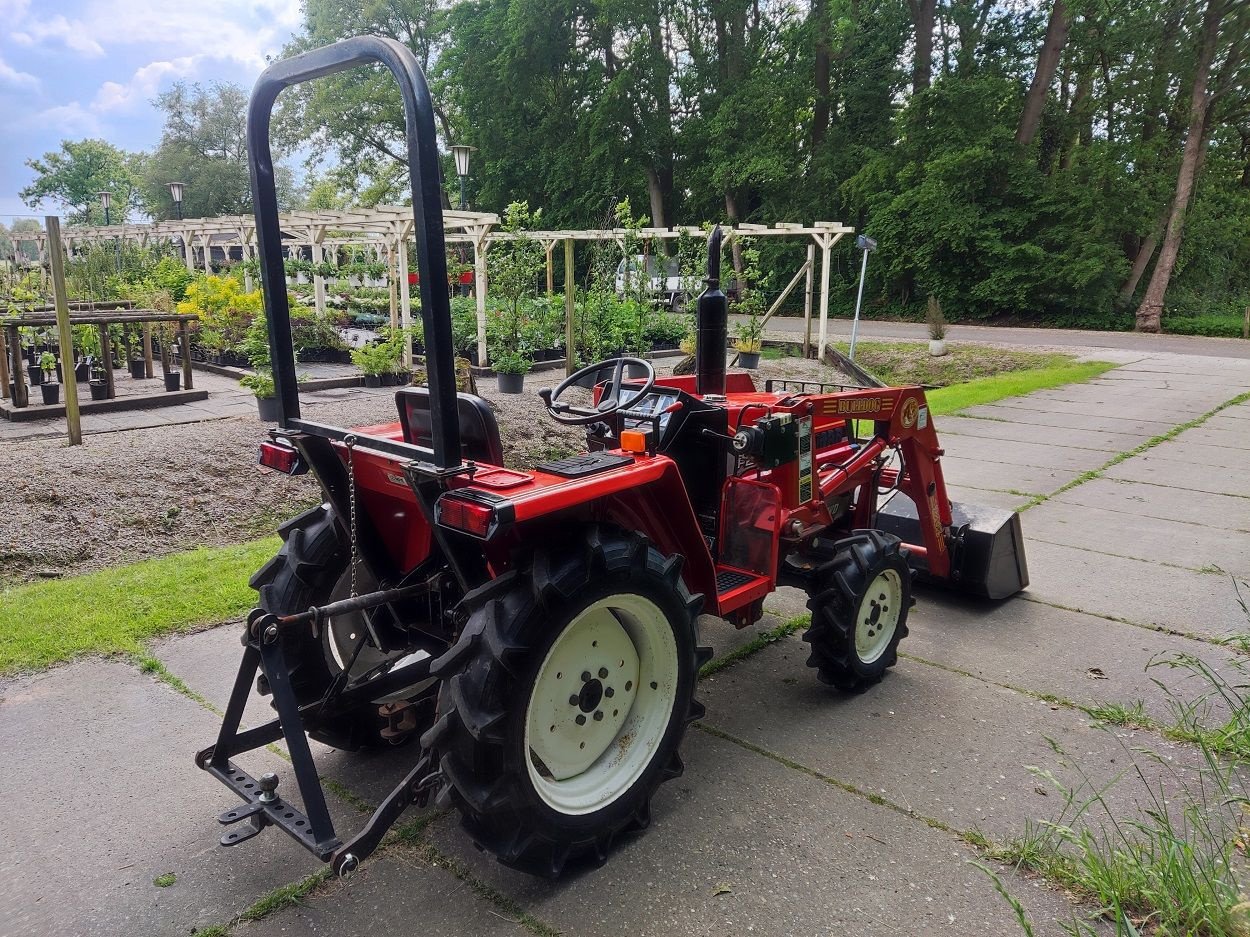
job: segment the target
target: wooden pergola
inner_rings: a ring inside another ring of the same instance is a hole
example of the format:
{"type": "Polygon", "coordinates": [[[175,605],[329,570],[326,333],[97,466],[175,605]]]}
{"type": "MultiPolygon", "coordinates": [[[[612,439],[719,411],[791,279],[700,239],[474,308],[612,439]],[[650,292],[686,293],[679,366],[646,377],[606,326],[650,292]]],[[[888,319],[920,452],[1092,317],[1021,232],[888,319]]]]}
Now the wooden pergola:
{"type": "MultiPolygon", "coordinates": [[[[111,339],[108,327],[113,324],[139,324],[145,327],[145,370],[148,377],[152,376],[151,342],[148,331],[153,323],[167,322],[176,324],[180,343],[184,386],[188,390],[193,389],[193,382],[188,323],[199,319],[196,315],[164,313],[152,310],[137,310],[114,307],[97,310],[72,310],[69,316],[69,324],[93,326],[99,330],[101,353],[109,399],[115,397],[115,382],[111,339]]],[[[13,384],[13,398],[16,405],[27,406],[28,392],[22,360],[19,327],[54,328],[58,325],[55,311],[30,311],[16,316],[0,318],[0,325],[6,334],[0,348],[0,397],[8,397],[10,377],[13,384]]],[[[62,368],[66,369],[67,379],[72,378],[73,352],[69,350],[69,360],[65,361],[66,349],[62,349],[62,368]]]]}
{"type": "MultiPolygon", "coordinates": [[[[326,248],[365,248],[387,264],[392,298],[392,320],[406,327],[412,323],[407,244],[413,237],[412,209],[404,206],[380,206],[366,209],[281,213],[280,220],[284,247],[290,252],[309,247],[314,265],[323,261],[326,248]]],[[[134,224],[66,228],[62,236],[71,254],[76,244],[131,240],[142,245],[179,241],[188,270],[209,270],[212,248],[240,246],[243,259],[256,257],[255,223],[250,215],[134,224]]],[[[820,221],[812,223],[742,224],[726,229],[726,244],[738,237],[799,237],[808,241],[806,260],[764,318],[770,318],[802,278],[806,278],[805,317],[809,338],[815,297],[816,250],[820,249],[819,326],[818,355],[826,346],[830,282],[830,253],[835,243],[855,230],[841,223],[820,221]]],[[[486,331],[487,255],[491,243],[519,236],[498,230],[500,216],[483,212],[443,210],[445,242],[473,247],[479,362],[487,363],[486,331]]],[[[527,232],[523,235],[542,242],[546,251],[548,292],[554,292],[554,248],[563,242],[566,291],[566,316],[573,315],[573,245],[579,241],[612,241],[624,246],[630,237],[653,242],[706,234],[698,227],[681,226],[672,228],[557,230],[527,232]]],[[[326,313],[325,279],[315,271],[312,278],[314,305],[319,316],[326,313]]],[[[38,240],[41,256],[45,247],[39,236],[27,235],[26,240],[38,240]]],[[[251,275],[245,273],[246,287],[252,288],[251,275]]],[[[406,349],[405,361],[411,364],[411,348],[406,349]]]]}

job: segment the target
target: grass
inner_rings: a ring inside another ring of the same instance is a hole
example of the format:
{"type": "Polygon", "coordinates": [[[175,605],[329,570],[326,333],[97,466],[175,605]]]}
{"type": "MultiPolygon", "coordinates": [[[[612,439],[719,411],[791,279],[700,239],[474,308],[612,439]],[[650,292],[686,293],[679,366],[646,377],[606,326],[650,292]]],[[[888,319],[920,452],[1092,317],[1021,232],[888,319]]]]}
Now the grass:
{"type": "MultiPolygon", "coordinates": [[[[856,363],[888,385],[920,384],[932,387],[942,387],[1005,374],[1047,370],[1069,366],[1076,362],[1073,356],[1061,353],[1045,353],[1010,350],[976,344],[948,344],[948,354],[938,357],[930,356],[926,342],[858,342],[856,348],[856,363]]],[[[849,353],[849,345],[836,342],[836,347],[844,353],[849,353]]]]}
{"type": "Polygon", "coordinates": [[[139,653],[145,639],[243,615],[254,604],[255,592],[247,585],[249,576],[277,551],[279,540],[274,536],[240,545],[198,549],[66,579],[19,586],[0,591],[0,674],[46,667],[88,653],[139,653]]]}
{"type": "Polygon", "coordinates": [[[175,884],[177,876],[173,873],[164,873],[154,878],[153,883],[156,887],[162,888],[166,888],[175,884]]]}
{"type": "Polygon", "coordinates": [[[926,395],[932,415],[949,415],[965,408],[993,403],[1005,398],[1023,395],[1039,390],[1090,380],[1115,367],[1113,363],[1097,361],[1089,362],[1072,362],[1025,371],[1017,371],[974,380],[929,391],[926,395]]]}

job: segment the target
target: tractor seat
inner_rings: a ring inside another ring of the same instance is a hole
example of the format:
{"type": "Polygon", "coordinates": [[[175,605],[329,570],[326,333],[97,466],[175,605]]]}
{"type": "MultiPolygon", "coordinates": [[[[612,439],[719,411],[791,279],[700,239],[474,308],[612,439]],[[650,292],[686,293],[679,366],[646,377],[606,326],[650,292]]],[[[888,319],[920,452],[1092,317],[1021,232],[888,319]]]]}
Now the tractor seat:
{"type": "MultiPolygon", "coordinates": [[[[498,426],[494,413],[485,400],[475,395],[457,393],[457,405],[461,444],[461,458],[503,467],[503,453],[498,426]]],[[[432,445],[430,400],[428,388],[423,386],[404,387],[396,393],[396,403],[405,442],[428,447],[432,445]]]]}

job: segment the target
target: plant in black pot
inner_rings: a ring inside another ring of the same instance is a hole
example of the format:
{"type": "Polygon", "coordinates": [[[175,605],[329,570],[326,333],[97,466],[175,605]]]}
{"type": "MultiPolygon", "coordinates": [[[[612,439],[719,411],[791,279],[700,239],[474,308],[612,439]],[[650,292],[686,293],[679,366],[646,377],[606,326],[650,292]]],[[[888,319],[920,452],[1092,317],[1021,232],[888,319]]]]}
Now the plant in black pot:
{"type": "Polygon", "coordinates": [[[28,359],[27,371],[29,384],[33,386],[42,383],[43,377],[43,371],[40,356],[33,354],[28,359]]]}
{"type": "Polygon", "coordinates": [[[498,376],[500,393],[521,394],[524,389],[524,376],[532,367],[532,360],[523,352],[500,347],[491,352],[491,366],[498,376]]]}
{"type": "Polygon", "coordinates": [[[762,348],[762,334],[763,324],[761,316],[765,308],[765,288],[769,278],[760,274],[759,250],[751,245],[748,238],[741,253],[744,261],[743,281],[750,286],[742,290],[735,311],[748,316],[747,321],[738,324],[735,328],[736,339],[735,344],[739,354],[739,364],[746,369],[757,369],[762,348]]]}
{"type": "Polygon", "coordinates": [[[101,401],[109,399],[109,392],[108,383],[103,368],[97,364],[92,367],[88,384],[92,401],[101,401]]]}
{"type": "Polygon", "coordinates": [[[55,379],[57,360],[55,355],[51,352],[44,352],[40,357],[39,365],[43,374],[43,379],[40,385],[44,405],[53,405],[59,403],[60,391],[60,385],[55,379]]]}
{"type": "Polygon", "coordinates": [[[247,388],[253,392],[257,399],[259,419],[263,422],[277,422],[279,418],[279,407],[272,375],[268,369],[263,369],[247,375],[240,380],[240,385],[247,388]]]}
{"type": "MultiPolygon", "coordinates": [[[[368,344],[352,350],[351,355],[352,363],[362,370],[364,378],[364,386],[371,388],[383,387],[383,373],[390,373],[394,363],[393,351],[387,347],[387,342],[379,342],[368,344]]],[[[391,383],[395,383],[392,374],[391,383]]]]}

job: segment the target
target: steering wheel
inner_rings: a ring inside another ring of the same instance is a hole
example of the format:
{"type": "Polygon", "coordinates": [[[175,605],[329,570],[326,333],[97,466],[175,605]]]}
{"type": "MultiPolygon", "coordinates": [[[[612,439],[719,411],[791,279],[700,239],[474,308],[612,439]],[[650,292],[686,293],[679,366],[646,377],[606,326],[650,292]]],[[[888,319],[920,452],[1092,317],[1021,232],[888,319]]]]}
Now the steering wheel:
{"type": "Polygon", "coordinates": [[[567,425],[583,425],[600,421],[631,406],[653,388],[656,378],[655,370],[647,360],[629,357],[621,357],[588,365],[568,377],[554,389],[544,388],[538,392],[553,419],[567,425]],[[561,397],[572,387],[591,389],[599,384],[603,384],[599,402],[595,407],[582,407],[561,401],[561,397]],[[643,379],[643,384],[639,386],[632,382],[643,379]]]}

